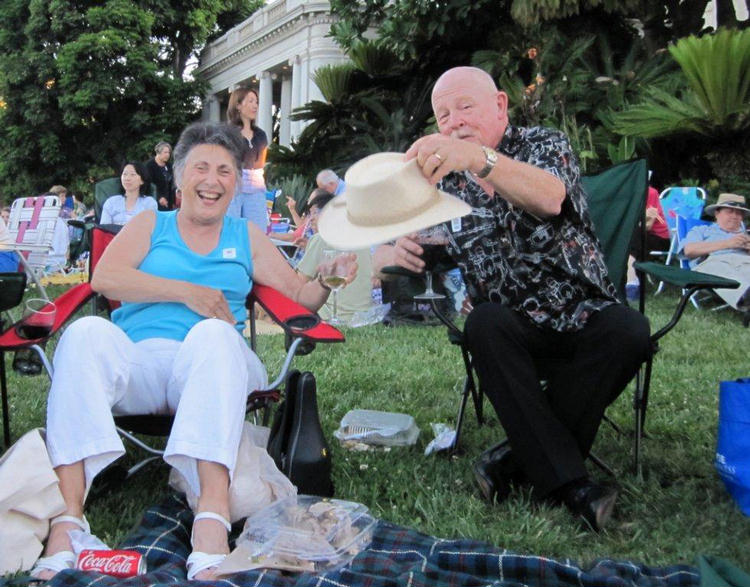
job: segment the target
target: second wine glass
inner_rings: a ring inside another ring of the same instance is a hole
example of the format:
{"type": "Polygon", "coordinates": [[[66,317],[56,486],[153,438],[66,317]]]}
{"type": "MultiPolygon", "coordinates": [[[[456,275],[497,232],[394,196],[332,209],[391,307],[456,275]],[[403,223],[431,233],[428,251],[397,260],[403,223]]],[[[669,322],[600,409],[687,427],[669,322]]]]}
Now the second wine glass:
{"type": "Polygon", "coordinates": [[[345,286],[351,263],[350,254],[336,249],[324,249],[320,273],[323,283],[332,290],[333,298],[333,308],[332,315],[328,322],[332,324],[341,324],[342,320],[338,316],[338,292],[345,286]]]}
{"type": "Polygon", "coordinates": [[[425,275],[426,287],[424,292],[414,296],[414,299],[423,300],[443,299],[447,296],[433,291],[433,270],[438,260],[445,250],[445,247],[448,243],[448,235],[444,225],[440,224],[418,231],[416,241],[423,250],[422,258],[425,263],[425,275]]]}

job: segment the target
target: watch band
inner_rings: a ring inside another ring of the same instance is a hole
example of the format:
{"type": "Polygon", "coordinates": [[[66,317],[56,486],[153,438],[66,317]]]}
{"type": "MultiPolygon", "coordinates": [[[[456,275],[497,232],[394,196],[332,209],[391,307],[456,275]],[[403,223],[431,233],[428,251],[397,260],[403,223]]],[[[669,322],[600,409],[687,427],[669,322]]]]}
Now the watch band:
{"type": "Polygon", "coordinates": [[[496,151],[485,146],[481,146],[485,156],[485,165],[479,172],[475,173],[478,178],[483,179],[487,177],[495,166],[498,160],[498,156],[496,151]]]}

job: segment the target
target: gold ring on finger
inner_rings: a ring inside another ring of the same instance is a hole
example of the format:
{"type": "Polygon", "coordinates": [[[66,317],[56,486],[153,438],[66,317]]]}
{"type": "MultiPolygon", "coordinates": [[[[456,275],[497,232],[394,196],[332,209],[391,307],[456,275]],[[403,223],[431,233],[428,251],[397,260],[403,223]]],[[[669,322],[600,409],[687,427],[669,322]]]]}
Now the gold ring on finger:
{"type": "Polygon", "coordinates": [[[439,153],[435,152],[432,154],[442,163],[444,160],[442,156],[439,153]]]}

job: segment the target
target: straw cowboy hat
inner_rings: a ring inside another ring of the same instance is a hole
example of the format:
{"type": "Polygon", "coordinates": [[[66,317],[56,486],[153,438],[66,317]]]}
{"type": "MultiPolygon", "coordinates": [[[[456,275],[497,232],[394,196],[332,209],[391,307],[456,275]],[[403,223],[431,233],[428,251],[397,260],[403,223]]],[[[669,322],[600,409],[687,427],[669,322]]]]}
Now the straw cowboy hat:
{"type": "Polygon", "coordinates": [[[741,210],[746,215],[750,214],[750,210],[746,206],[746,201],[744,197],[737,194],[727,193],[723,193],[719,195],[716,203],[705,208],[705,212],[708,214],[714,215],[716,210],[723,208],[729,208],[741,210]]]}
{"type": "Polygon", "coordinates": [[[407,234],[468,214],[471,210],[470,206],[459,199],[439,190],[428,182],[421,172],[415,159],[405,161],[403,153],[384,152],[368,156],[351,166],[345,176],[345,191],[325,206],[318,220],[318,229],[323,240],[332,247],[344,250],[355,250],[390,241],[407,234]]]}

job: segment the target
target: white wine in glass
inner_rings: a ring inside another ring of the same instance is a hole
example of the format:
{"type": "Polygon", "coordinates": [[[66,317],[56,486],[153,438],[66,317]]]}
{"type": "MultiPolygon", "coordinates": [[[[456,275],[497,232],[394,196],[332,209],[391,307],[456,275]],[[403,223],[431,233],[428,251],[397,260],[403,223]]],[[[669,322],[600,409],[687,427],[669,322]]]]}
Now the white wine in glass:
{"type": "Polygon", "coordinates": [[[342,324],[338,316],[338,307],[337,303],[338,293],[346,284],[346,280],[351,264],[351,259],[349,253],[334,249],[324,249],[321,268],[320,272],[323,283],[332,290],[333,298],[333,311],[328,323],[335,324],[342,324]]]}

